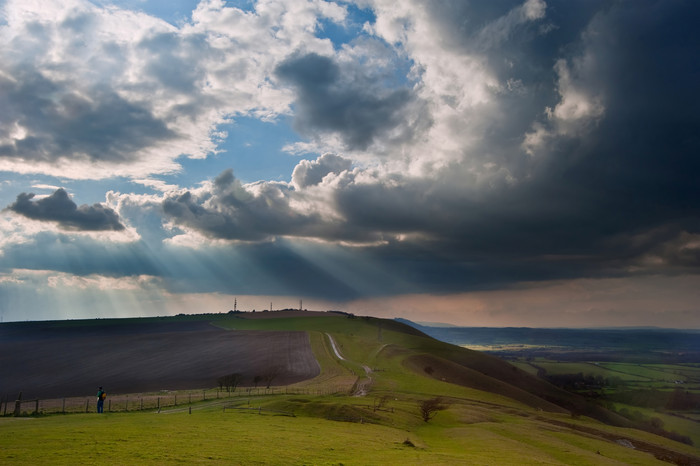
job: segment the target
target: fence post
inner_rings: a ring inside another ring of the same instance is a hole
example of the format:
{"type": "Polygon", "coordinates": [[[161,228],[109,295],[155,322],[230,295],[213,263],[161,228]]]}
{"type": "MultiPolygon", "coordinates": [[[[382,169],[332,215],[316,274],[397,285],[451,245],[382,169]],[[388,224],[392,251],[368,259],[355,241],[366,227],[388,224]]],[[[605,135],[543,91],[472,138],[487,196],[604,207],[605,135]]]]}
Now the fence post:
{"type": "Polygon", "coordinates": [[[174,405],[177,406],[177,394],[175,394],[174,399],[174,405]]]}
{"type": "Polygon", "coordinates": [[[90,398],[87,398],[86,401],[86,411],[84,412],[88,413],[89,411],[89,402],[90,398]]]}
{"type": "Polygon", "coordinates": [[[157,406],[159,412],[160,410],[160,397],[158,397],[157,400],[157,406]]]}
{"type": "Polygon", "coordinates": [[[65,398],[63,398],[62,401],[62,413],[65,414],[65,398]]]}
{"type": "Polygon", "coordinates": [[[35,402],[35,414],[39,415],[39,399],[36,399],[35,402]]]}
{"type": "Polygon", "coordinates": [[[111,400],[112,399],[108,400],[108,412],[111,412],[111,400]]]}
{"type": "Polygon", "coordinates": [[[140,398],[140,409],[142,412],[143,408],[143,398],[140,398]]]}
{"type": "Polygon", "coordinates": [[[128,403],[129,401],[128,396],[127,394],[126,401],[125,411],[128,412],[128,403]]]}
{"type": "Polygon", "coordinates": [[[206,400],[206,390],[203,390],[203,401],[206,400]]]}

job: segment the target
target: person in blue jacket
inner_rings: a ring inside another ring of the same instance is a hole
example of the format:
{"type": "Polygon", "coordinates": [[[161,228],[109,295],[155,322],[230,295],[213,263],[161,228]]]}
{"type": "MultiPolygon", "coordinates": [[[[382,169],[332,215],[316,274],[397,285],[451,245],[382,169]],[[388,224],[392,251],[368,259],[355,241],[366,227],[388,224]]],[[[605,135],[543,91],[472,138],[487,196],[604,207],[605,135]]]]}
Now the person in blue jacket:
{"type": "Polygon", "coordinates": [[[99,388],[98,386],[97,399],[97,412],[99,413],[103,413],[104,399],[105,401],[106,396],[106,392],[104,391],[102,386],[100,386],[99,388]]]}

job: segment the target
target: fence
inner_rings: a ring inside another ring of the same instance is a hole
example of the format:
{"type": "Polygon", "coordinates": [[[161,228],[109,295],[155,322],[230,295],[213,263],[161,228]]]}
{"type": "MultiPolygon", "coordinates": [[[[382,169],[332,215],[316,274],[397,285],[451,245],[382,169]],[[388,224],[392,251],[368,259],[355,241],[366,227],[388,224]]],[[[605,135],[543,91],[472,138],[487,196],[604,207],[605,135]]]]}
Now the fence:
{"type": "Polygon", "coordinates": [[[270,413],[270,414],[286,416],[292,417],[296,417],[294,413],[292,412],[277,410],[268,409],[260,407],[247,407],[228,405],[223,407],[223,412],[226,412],[227,409],[232,410],[246,411],[249,412],[256,413],[260,415],[264,413],[266,414],[270,413]]]}
{"type": "MultiPolygon", "coordinates": [[[[159,410],[163,408],[180,406],[209,400],[231,398],[244,396],[248,397],[272,395],[316,395],[321,396],[343,394],[349,394],[347,385],[340,385],[321,388],[276,387],[266,388],[240,387],[231,392],[219,389],[172,391],[158,393],[115,395],[108,394],[107,398],[104,403],[104,412],[122,412],[148,410],[159,410]]],[[[15,400],[7,396],[0,398],[0,415],[7,416],[24,416],[42,414],[77,413],[96,412],[97,404],[96,396],[71,397],[52,399],[15,400]]]]}

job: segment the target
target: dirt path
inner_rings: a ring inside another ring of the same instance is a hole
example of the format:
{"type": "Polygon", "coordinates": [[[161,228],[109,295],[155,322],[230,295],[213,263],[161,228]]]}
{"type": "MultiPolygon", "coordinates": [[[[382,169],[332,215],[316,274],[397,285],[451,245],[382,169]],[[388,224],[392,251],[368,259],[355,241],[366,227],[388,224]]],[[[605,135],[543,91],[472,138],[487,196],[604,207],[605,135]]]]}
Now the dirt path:
{"type": "Polygon", "coordinates": [[[353,393],[353,396],[366,396],[370,390],[373,380],[371,376],[372,372],[371,368],[363,364],[362,366],[365,372],[366,377],[358,380],[356,387],[353,393]]]}
{"type": "Polygon", "coordinates": [[[327,338],[328,337],[334,352],[337,357],[342,360],[347,361],[340,353],[335,341],[332,336],[328,333],[326,333],[327,338]]]}
{"type": "MultiPolygon", "coordinates": [[[[352,394],[354,396],[366,396],[370,390],[373,380],[371,376],[372,370],[369,366],[362,364],[361,365],[365,372],[365,377],[363,378],[359,377],[359,375],[352,394]]],[[[327,337],[328,337],[335,355],[341,360],[345,361],[352,362],[342,356],[335,341],[332,336],[328,333],[326,333],[327,337]]]]}

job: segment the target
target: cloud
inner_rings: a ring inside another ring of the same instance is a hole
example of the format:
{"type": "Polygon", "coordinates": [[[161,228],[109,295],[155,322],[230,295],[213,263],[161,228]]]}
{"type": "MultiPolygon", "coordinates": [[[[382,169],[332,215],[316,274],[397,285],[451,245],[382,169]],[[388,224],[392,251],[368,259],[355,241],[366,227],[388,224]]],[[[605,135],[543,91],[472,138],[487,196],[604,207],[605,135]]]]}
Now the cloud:
{"type": "MultiPolygon", "coordinates": [[[[166,276],[171,290],[303,293],[341,299],[415,292],[442,293],[517,288],[518,284],[586,278],[596,280],[698,274],[700,161],[697,72],[689,58],[700,48],[696,4],[648,0],[632,3],[587,1],[423,2],[365,1],[376,17],[356,39],[338,45],[317,36],[320,17],[342,23],[346,8],[327,2],[259,2],[246,12],[217,1],[201,1],[190,22],[177,28],[144,15],[73,2],[71,8],[20,16],[20,4],[11,1],[4,31],[12,46],[1,50],[0,77],[9,111],[0,115],[0,144],[7,148],[2,167],[19,171],[39,170],[65,177],[127,175],[164,193],[150,196],[112,192],[108,197],[118,225],[136,225],[142,238],[130,244],[108,245],[93,239],[77,247],[64,235],[30,232],[33,240],[5,242],[3,260],[68,269],[60,260],[64,246],[84,260],[78,273],[166,276]],[[289,182],[271,181],[244,183],[231,170],[183,190],[147,175],[176,170],[178,154],[201,158],[218,149],[216,126],[242,114],[266,120],[288,115],[308,141],[291,145],[313,156],[297,164],[289,182]],[[85,125],[95,120],[95,135],[79,132],[68,112],[85,125]],[[110,104],[119,111],[112,125],[105,110],[110,104]],[[32,100],[51,120],[23,104],[32,100]],[[32,141],[42,152],[16,149],[32,141]],[[63,136],[54,125],[70,128],[63,136]]],[[[46,219],[52,214],[26,193],[13,205],[46,219]]]]}
{"type": "Polygon", "coordinates": [[[47,197],[34,201],[35,193],[21,193],[15,202],[6,208],[25,217],[35,220],[42,221],[56,222],[61,229],[73,231],[120,231],[125,229],[116,212],[110,208],[100,204],[86,205],[77,206],[70,198],[67,192],[63,189],[57,189],[53,194],[47,197]]]}
{"type": "Polygon", "coordinates": [[[332,132],[339,135],[348,149],[366,149],[378,138],[384,136],[403,122],[406,109],[413,98],[411,92],[405,88],[392,88],[384,86],[376,77],[365,75],[360,67],[342,67],[331,58],[314,53],[291,56],[276,67],[275,74],[279,79],[292,85],[297,92],[294,126],[303,134],[313,136],[317,133],[332,132]]]}
{"type": "Polygon", "coordinates": [[[5,118],[14,120],[11,125],[5,126],[4,134],[0,134],[0,157],[28,163],[44,162],[51,163],[63,158],[68,158],[90,164],[103,162],[122,163],[133,161],[140,151],[152,146],[160,141],[175,138],[175,133],[167,128],[164,122],[155,118],[147,106],[130,102],[108,89],[91,89],[86,92],[76,88],[61,87],[35,71],[19,70],[12,76],[0,76],[0,94],[4,96],[5,118]]]}
{"type": "Polygon", "coordinates": [[[254,241],[268,240],[277,235],[295,234],[306,225],[314,223],[313,216],[296,212],[289,207],[289,198],[285,193],[290,189],[283,183],[259,183],[255,190],[244,187],[239,180],[235,178],[231,170],[226,170],[210,183],[198,191],[187,191],[180,194],[167,196],[162,205],[164,215],[181,226],[192,228],[213,238],[233,240],[254,241]]]}
{"type": "Polygon", "coordinates": [[[519,6],[513,8],[504,15],[491,22],[487,23],[476,35],[475,45],[480,48],[485,49],[491,49],[501,45],[510,39],[512,35],[518,32],[517,29],[526,23],[543,19],[546,15],[546,10],[547,4],[542,0],[528,0],[519,6]]]}
{"type": "Polygon", "coordinates": [[[350,169],[353,162],[338,155],[328,153],[323,155],[314,161],[302,160],[294,169],[292,176],[292,183],[298,188],[303,188],[309,186],[320,184],[325,176],[332,173],[339,174],[350,169]]]}
{"type": "Polygon", "coordinates": [[[333,47],[313,34],[321,18],[343,22],[345,9],[332,3],[302,0],[276,5],[260,2],[253,11],[244,11],[214,0],[200,2],[190,20],[177,27],[151,16],[114,7],[102,8],[84,0],[71,0],[50,5],[12,0],[3,4],[0,31],[5,45],[0,52],[0,158],[4,169],[19,173],[40,173],[72,179],[96,179],[122,175],[141,179],[153,174],[172,173],[179,169],[178,157],[203,158],[217,151],[222,135],[216,128],[240,115],[271,119],[287,112],[292,96],[270,83],[276,64],[297,49],[326,53],[333,47]]]}

